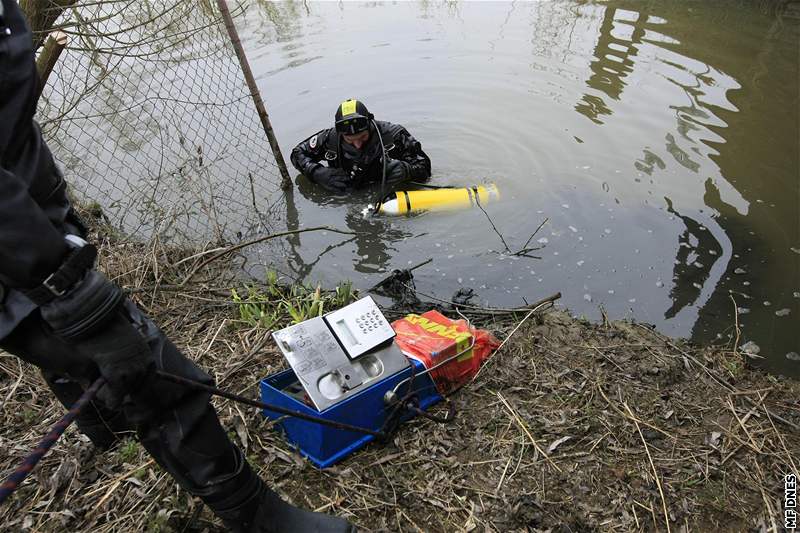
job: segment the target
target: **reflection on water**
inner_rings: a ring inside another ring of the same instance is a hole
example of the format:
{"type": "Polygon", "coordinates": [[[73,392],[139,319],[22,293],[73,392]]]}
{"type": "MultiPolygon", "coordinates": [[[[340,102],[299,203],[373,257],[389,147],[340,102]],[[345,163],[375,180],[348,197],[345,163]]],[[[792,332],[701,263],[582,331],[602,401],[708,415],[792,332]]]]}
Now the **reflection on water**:
{"type": "Polygon", "coordinates": [[[716,262],[722,252],[722,248],[711,232],[698,222],[690,217],[681,215],[674,210],[672,202],[669,198],[665,198],[668,208],[668,212],[676,216],[685,223],[685,228],[679,237],[678,251],[673,270],[673,286],[669,293],[673,303],[665,313],[664,318],[669,319],[675,317],[679,311],[688,305],[694,304],[700,296],[700,292],[710,275],[712,267],[716,262]]]}
{"type": "MultiPolygon", "coordinates": [[[[312,256],[305,258],[301,254],[303,233],[297,233],[287,236],[288,249],[284,253],[286,260],[286,265],[291,273],[292,279],[299,280],[307,279],[318,262],[324,259],[327,253],[339,247],[347,244],[355,240],[357,236],[352,237],[327,245],[321,251],[317,249],[312,256]]],[[[301,229],[299,222],[299,217],[294,198],[294,190],[289,190],[285,196],[287,230],[294,231],[301,229]]],[[[299,176],[297,180],[298,187],[301,191],[310,189],[308,182],[303,176],[299,176]]],[[[323,199],[318,198],[320,205],[325,203],[323,199]]]]}
{"type": "MultiPolygon", "coordinates": [[[[625,86],[624,78],[633,70],[633,59],[638,51],[638,46],[645,34],[643,24],[648,18],[646,14],[639,13],[635,21],[627,23],[634,27],[629,38],[614,36],[616,8],[610,7],[604,10],[597,43],[593,51],[594,58],[590,65],[591,75],[586,82],[587,86],[603,93],[608,97],[615,100],[619,100],[625,86]]],[[[608,108],[601,96],[590,94],[584,94],[581,102],[575,106],[575,110],[584,115],[597,124],[604,123],[599,119],[599,115],[609,115],[613,112],[608,108]]]]}
{"type": "Polygon", "coordinates": [[[255,15],[256,24],[251,26],[253,32],[263,44],[282,43],[290,43],[281,48],[285,51],[294,51],[302,45],[302,41],[298,42],[297,38],[302,35],[302,23],[300,18],[301,14],[310,15],[310,10],[306,4],[290,0],[279,2],[274,2],[266,0],[255,0],[258,9],[249,11],[247,16],[255,15]]]}
{"type": "MultiPolygon", "coordinates": [[[[304,258],[301,232],[287,237],[289,248],[287,255],[287,266],[293,279],[302,280],[307,279],[316,265],[331,251],[351,243],[355,245],[355,254],[352,267],[357,273],[374,274],[383,272],[392,255],[391,243],[411,235],[392,227],[383,219],[376,217],[365,218],[359,210],[372,201],[371,191],[363,191],[348,197],[336,196],[314,185],[304,175],[297,175],[295,182],[295,189],[307,200],[323,209],[327,206],[340,206],[345,208],[344,226],[355,235],[326,246],[322,249],[309,250],[310,256],[304,258]]],[[[293,190],[286,195],[286,218],[288,231],[300,229],[299,216],[293,190]]]]}
{"type": "Polygon", "coordinates": [[[791,324],[800,312],[800,221],[798,185],[800,159],[798,113],[800,10],[792,2],[643,2],[614,0],[600,4],[571,2],[341,4],[260,2],[251,7],[243,34],[284,150],[330,123],[336,104],[347,97],[361,97],[378,118],[404,124],[422,143],[433,161],[434,183],[462,185],[495,180],[504,194],[502,204],[487,206],[487,214],[507,240],[522,243],[544,217],[550,219],[539,235],[542,259],[509,257],[497,252],[497,237],[482,213],[472,211],[398,219],[361,219],[367,196],[336,202],[300,178],[286,202],[286,224],[291,228],[328,224],[358,232],[358,236],[298,234],[279,246],[294,277],[333,282],[348,276],[362,287],[371,285],[388,270],[435,257],[431,267],[415,272],[419,290],[447,298],[463,285],[474,288],[484,304],[513,305],[559,290],[572,312],[595,316],[598,303],[616,317],[631,316],[657,324],[661,330],[700,342],[730,342],[737,306],[744,339],[760,344],[768,369],[800,376],[787,354],[800,352],[800,337],[791,324]]]}

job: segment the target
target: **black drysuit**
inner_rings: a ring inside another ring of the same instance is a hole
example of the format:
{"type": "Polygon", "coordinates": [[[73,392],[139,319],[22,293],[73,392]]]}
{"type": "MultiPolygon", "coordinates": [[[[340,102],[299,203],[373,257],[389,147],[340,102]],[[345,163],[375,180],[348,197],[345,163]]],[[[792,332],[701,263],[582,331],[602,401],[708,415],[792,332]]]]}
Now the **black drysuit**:
{"type": "MultiPolygon", "coordinates": [[[[314,172],[324,160],[328,167],[342,169],[349,174],[347,189],[352,190],[362,188],[371,184],[380,184],[382,179],[383,161],[381,150],[381,141],[388,160],[397,160],[408,164],[409,171],[405,179],[421,181],[429,178],[431,174],[431,161],[422,149],[421,144],[402,126],[382,121],[376,121],[370,127],[370,135],[368,143],[359,151],[345,142],[335,128],[323,130],[298,144],[292,151],[291,160],[296,169],[313,180],[314,172]],[[377,126],[380,136],[376,132],[375,126],[377,126]]],[[[393,186],[398,183],[388,183],[393,186]]]]}
{"type": "MultiPolygon", "coordinates": [[[[40,285],[44,279],[59,268],[69,251],[64,235],[82,233],[82,227],[72,212],[66,193],[66,185],[34,121],[36,76],[30,33],[15,0],[0,0],[0,131],[0,348],[39,367],[57,398],[66,406],[70,406],[99,375],[98,366],[77,352],[74,346],[56,335],[44,320],[39,307],[21,291],[40,285]]],[[[122,404],[113,410],[97,400],[78,419],[79,428],[101,446],[112,444],[114,436],[110,430],[136,430],[143,445],[164,469],[171,473],[184,488],[201,497],[218,510],[226,504],[223,499],[241,500],[254,498],[256,494],[242,494],[243,478],[256,479],[221,426],[207,394],[151,377],[144,387],[146,394],[126,396],[122,404]]],[[[121,306],[126,317],[142,336],[153,354],[156,368],[210,384],[212,379],[183,355],[148,318],[127,298],[121,306]]],[[[256,482],[249,482],[249,491],[257,490],[256,482]]],[[[233,507],[241,502],[228,500],[233,507]]]]}

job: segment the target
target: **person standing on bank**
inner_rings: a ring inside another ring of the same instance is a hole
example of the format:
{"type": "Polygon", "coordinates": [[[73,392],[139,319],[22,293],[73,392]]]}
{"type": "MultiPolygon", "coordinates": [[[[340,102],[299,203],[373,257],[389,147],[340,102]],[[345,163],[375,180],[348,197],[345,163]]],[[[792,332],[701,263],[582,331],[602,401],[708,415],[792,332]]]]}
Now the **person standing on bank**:
{"type": "Polygon", "coordinates": [[[76,420],[79,429],[101,450],[114,444],[119,431],[135,430],[143,446],[180,486],[204,501],[231,531],[267,533],[351,532],[355,529],[343,519],[303,510],[286,503],[261,480],[221,426],[208,394],[156,378],[155,368],[212,385],[212,379],[184,356],[156,325],[104,275],[93,268],[97,248],[85,241],[85,230],[68,201],[65,182],[34,120],[36,76],[31,34],[15,0],[0,0],[0,348],[40,368],[49,387],[64,406],[71,406],[100,375],[108,382],[93,403],[76,420]]]}
{"type": "Polygon", "coordinates": [[[395,187],[402,182],[416,180],[423,181],[431,176],[431,161],[423,151],[421,145],[403,126],[376,120],[361,101],[350,99],[341,103],[335,114],[335,127],[322,130],[298,144],[292,151],[291,160],[295,168],[315,183],[330,191],[345,192],[363,188],[371,184],[382,184],[384,159],[386,168],[386,185],[395,187]],[[323,159],[328,166],[322,164],[323,159]]]}

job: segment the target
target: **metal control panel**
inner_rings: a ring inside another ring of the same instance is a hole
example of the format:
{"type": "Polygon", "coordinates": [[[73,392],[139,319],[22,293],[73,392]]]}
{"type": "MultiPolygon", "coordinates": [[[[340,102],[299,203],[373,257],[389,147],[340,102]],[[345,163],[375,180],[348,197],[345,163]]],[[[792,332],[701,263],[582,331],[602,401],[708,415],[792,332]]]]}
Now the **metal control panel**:
{"type": "Polygon", "coordinates": [[[406,368],[410,363],[393,342],[389,342],[395,335],[391,327],[370,297],[366,297],[350,305],[322,317],[317,317],[272,333],[273,338],[316,408],[321,411],[343,400],[380,380],[385,379],[406,368]]]}
{"type": "Polygon", "coordinates": [[[354,359],[372,349],[395,337],[395,332],[371,297],[367,296],[341,309],[327,314],[324,318],[329,326],[336,336],[350,358],[354,359]]]}

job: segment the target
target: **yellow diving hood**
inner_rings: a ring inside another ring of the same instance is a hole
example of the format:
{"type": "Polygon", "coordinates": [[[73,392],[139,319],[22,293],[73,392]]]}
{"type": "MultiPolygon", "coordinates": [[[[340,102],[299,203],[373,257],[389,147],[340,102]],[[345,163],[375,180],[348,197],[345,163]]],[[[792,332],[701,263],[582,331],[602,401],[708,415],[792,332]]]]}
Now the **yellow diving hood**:
{"type": "Polygon", "coordinates": [[[398,191],[386,201],[380,205],[378,212],[385,215],[404,215],[412,212],[427,211],[437,211],[459,209],[473,207],[478,203],[485,204],[499,199],[499,192],[495,184],[458,188],[445,188],[429,190],[409,191],[398,191]]]}

